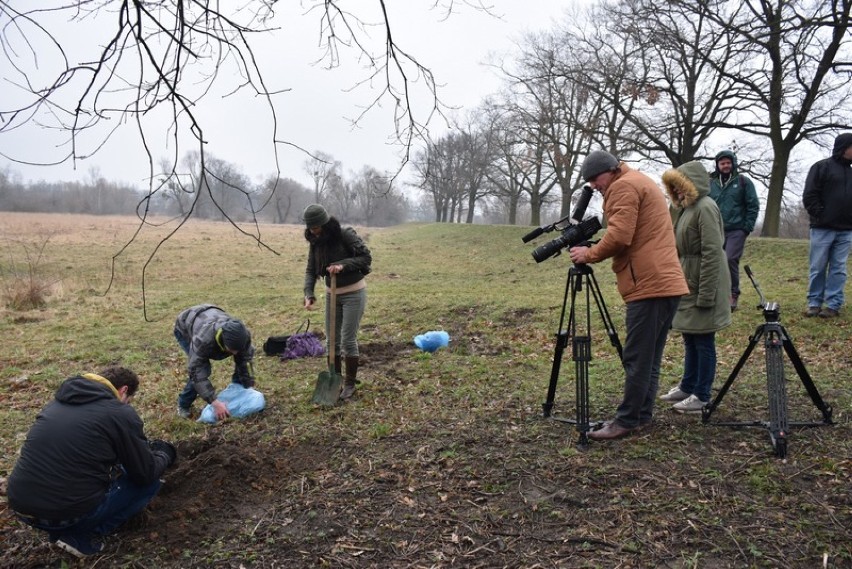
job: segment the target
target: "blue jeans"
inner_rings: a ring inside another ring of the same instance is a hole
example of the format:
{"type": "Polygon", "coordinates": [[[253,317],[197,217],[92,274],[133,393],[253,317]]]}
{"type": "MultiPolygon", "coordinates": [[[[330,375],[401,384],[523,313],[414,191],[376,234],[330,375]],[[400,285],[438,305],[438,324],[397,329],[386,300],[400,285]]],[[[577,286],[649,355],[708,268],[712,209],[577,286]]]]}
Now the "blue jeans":
{"type": "MultiPolygon", "coordinates": [[[[181,409],[190,409],[198,396],[191,378],[188,378],[186,383],[178,398],[178,404],[181,409]]],[[[174,335],[179,345],[188,357],[190,347],[189,340],[175,328],[174,335]]],[[[235,366],[232,376],[232,382],[243,384],[235,366]]]]}
{"type": "Polygon", "coordinates": [[[847,278],[847,260],[852,244],[852,230],[837,230],[818,228],[810,228],[809,276],[809,282],[807,298],[809,307],[820,307],[824,304],[831,309],[838,310],[844,305],[844,289],[847,278]]]}
{"type": "Polygon", "coordinates": [[[625,375],[624,397],[616,412],[615,422],[624,427],[632,428],[649,423],[652,419],[655,399],[658,390],[660,367],[667,336],[681,297],[665,297],[628,302],[626,314],[626,338],[623,350],[623,364],[625,375]]]}
{"type": "Polygon", "coordinates": [[[679,386],[682,391],[696,396],[703,402],[709,402],[712,384],[715,378],[717,361],[715,343],[715,333],[699,334],[691,334],[683,333],[685,355],[683,376],[679,386]]]}
{"type": "Polygon", "coordinates": [[[57,525],[35,522],[25,517],[21,517],[22,521],[37,528],[48,532],[51,542],[69,536],[81,541],[89,541],[95,536],[102,536],[111,533],[129,519],[144,509],[157,493],[161,485],[160,480],[156,480],[152,483],[144,486],[137,485],[131,481],[123,470],[121,476],[112,482],[100,504],[83,516],[67,522],[53,522],[57,525]]]}
{"type": "MultiPolygon", "coordinates": [[[[335,333],[335,354],[339,356],[359,356],[359,349],[357,341],[357,335],[362,317],[365,311],[368,291],[364,288],[359,290],[336,296],[335,333]]],[[[330,293],[326,295],[326,318],[325,325],[328,332],[330,321],[329,317],[330,301],[330,293]]]]}

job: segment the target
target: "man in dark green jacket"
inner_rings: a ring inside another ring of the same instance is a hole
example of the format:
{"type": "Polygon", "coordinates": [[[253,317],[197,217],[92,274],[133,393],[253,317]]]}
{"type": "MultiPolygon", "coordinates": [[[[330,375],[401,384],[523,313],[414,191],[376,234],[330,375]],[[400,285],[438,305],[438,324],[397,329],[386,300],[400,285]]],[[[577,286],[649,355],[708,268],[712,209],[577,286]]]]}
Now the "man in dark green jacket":
{"type": "Polygon", "coordinates": [[[747,236],[753,231],[760,209],[760,203],[753,183],[747,176],[739,174],[736,154],[730,150],[723,150],[715,156],[715,170],[711,173],[710,196],[717,204],[721,213],[725,231],[725,239],[724,246],[731,278],[731,290],[730,301],[731,311],[736,310],[740,292],[739,265],[747,236]]]}

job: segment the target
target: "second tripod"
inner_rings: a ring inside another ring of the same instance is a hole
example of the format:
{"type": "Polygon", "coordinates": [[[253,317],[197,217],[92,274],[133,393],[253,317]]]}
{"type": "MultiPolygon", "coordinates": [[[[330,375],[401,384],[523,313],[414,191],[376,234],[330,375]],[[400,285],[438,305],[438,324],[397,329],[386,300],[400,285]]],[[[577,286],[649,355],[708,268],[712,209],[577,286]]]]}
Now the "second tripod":
{"type": "Polygon", "coordinates": [[[578,443],[584,446],[588,444],[588,432],[592,429],[589,414],[589,363],[591,359],[591,303],[593,299],[601,316],[606,332],[620,359],[622,359],[622,346],[603,298],[592,268],[587,265],[572,265],[568,272],[559,323],[556,337],[552,368],[546,400],[543,404],[543,416],[550,419],[553,410],[556,388],[560,372],[562,359],[570,337],[572,348],[572,358],[575,362],[576,414],[575,419],[552,417],[553,419],[575,424],[579,435],[578,443]],[[577,295],[585,290],[585,323],[583,327],[578,326],[576,303],[577,295]],[[565,327],[566,311],[568,315],[567,327],[565,327]]]}
{"type": "Polygon", "coordinates": [[[714,399],[702,409],[702,423],[709,423],[712,414],[719,405],[760,340],[764,341],[769,421],[719,422],[713,424],[723,426],[741,427],[746,426],[764,426],[769,430],[770,441],[777,456],[781,458],[787,457],[787,431],[790,426],[815,426],[832,424],[832,408],[823,400],[794,345],[787,331],[780,323],[780,306],[774,302],[767,303],[749,267],[745,265],[745,271],[759,295],[760,301],[758,307],[762,309],[765,322],[758,326],[754,334],[749,337],[749,342],[730,375],[714,399]],[[788,420],[786,383],[782,350],[788,357],[812,401],[822,414],[823,422],[792,422],[788,420]]]}

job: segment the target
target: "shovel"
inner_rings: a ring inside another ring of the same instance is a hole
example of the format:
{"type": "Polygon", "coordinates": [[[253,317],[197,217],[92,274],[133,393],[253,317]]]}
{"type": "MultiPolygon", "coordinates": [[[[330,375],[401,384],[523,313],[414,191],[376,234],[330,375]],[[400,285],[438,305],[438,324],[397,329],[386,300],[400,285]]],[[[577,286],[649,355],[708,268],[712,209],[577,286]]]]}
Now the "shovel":
{"type": "Polygon", "coordinates": [[[343,379],[341,375],[334,369],[336,336],[336,274],[332,273],[330,277],[331,281],[329,310],[329,328],[328,333],[329,339],[328,370],[319,373],[312,398],[312,402],[321,406],[328,407],[334,406],[338,403],[343,379]]]}

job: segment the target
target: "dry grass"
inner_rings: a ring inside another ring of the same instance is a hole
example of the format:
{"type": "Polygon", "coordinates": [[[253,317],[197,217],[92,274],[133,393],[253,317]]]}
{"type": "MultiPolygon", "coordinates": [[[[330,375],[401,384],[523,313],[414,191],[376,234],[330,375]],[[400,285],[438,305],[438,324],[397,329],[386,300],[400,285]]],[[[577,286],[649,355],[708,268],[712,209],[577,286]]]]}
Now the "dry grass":
{"type": "MultiPolygon", "coordinates": [[[[112,540],[97,566],[156,567],[773,567],[851,567],[852,465],[850,315],[829,322],[801,317],[807,278],[807,242],[750,238],[745,254],[769,300],[781,302],[783,320],[824,399],[834,407],[835,426],[792,430],[787,459],[774,457],[765,430],[712,427],[660,407],[654,428],[641,436],[578,450],[574,429],[541,417],[568,264],[564,256],[536,265],[520,238],[526,228],[426,224],[361,231],[375,256],[361,341],[367,356],[359,400],[325,413],[308,404],[320,360],[282,362],[260,356],[256,363],[258,385],[271,405],[258,419],[207,427],[174,418],[174,400],[183,382],[185,362],[170,333],[175,315],[191,303],[216,302],[247,322],[258,345],[269,335],[293,332],[304,319],[301,288],[305,250],[301,226],[261,226],[258,231],[273,253],[225,224],[192,222],[160,245],[173,226],[148,227],[111,263],[137,229],[135,219],[0,214],[0,258],[22,264],[20,243],[39,244],[50,233],[39,268],[62,288],[41,309],[2,309],[0,326],[5,348],[0,354],[0,477],[8,475],[28,426],[63,377],[119,361],[139,371],[144,383],[135,403],[151,436],[177,441],[182,454],[145,526],[129,528],[112,540]],[[448,330],[450,347],[431,356],[415,350],[411,338],[430,329],[448,330]]],[[[609,419],[622,393],[620,364],[595,316],[590,388],[593,419],[609,419]]],[[[3,567],[60,567],[66,559],[45,544],[43,537],[8,517],[0,516],[3,567]]],[[[766,417],[765,377],[760,346],[717,411],[719,418],[758,419],[766,417]]],[[[754,291],[746,280],[733,326],[718,335],[719,388],[762,319],[754,291]]],[[[820,417],[790,367],[786,368],[791,419],[820,417]]],[[[624,309],[607,265],[595,272],[620,335],[624,309]]],[[[573,414],[573,365],[567,354],[559,381],[556,412],[573,414]]],[[[666,350],[663,389],[677,381],[683,357],[680,339],[673,336],[666,350]]],[[[214,366],[214,379],[223,388],[227,369],[214,366]]]]}

